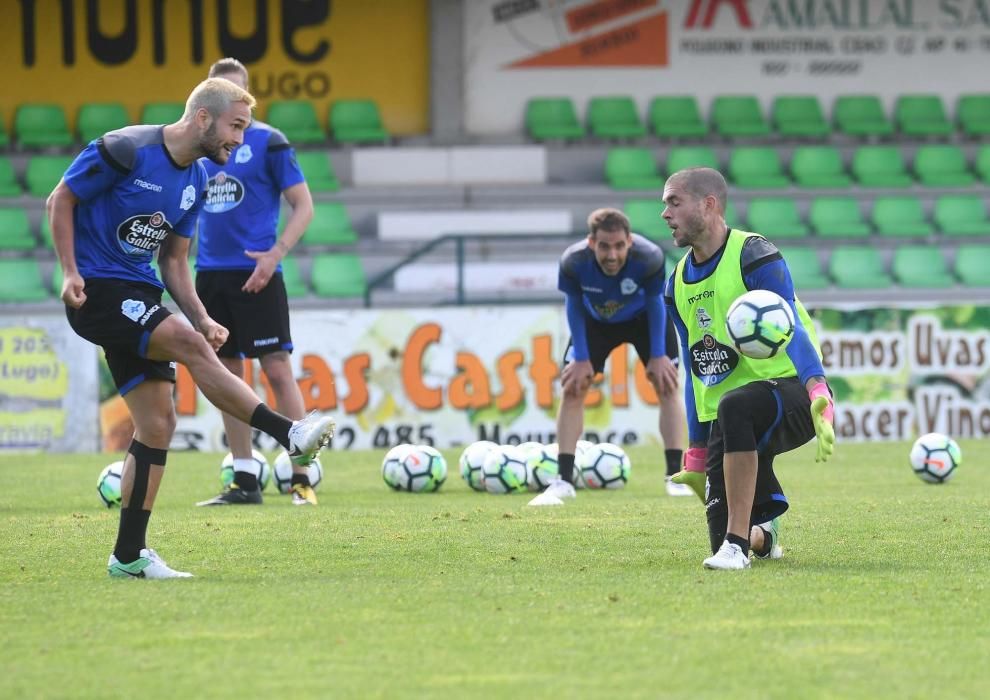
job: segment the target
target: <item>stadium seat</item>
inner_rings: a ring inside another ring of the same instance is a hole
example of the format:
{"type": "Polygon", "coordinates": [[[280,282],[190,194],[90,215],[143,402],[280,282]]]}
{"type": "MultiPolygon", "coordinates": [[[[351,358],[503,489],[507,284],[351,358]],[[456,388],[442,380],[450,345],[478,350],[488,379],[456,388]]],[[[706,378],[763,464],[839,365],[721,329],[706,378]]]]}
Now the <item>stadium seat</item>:
{"type": "Polygon", "coordinates": [[[937,246],[911,245],[907,245],[896,248],[892,262],[892,270],[894,278],[900,286],[915,288],[945,288],[954,286],[956,282],[953,276],[949,273],[942,251],[937,246]]]}
{"type": "Polygon", "coordinates": [[[760,105],[755,96],[749,95],[724,95],[715,97],[712,107],[712,120],[715,131],[720,135],[728,137],[763,136],[770,134],[770,128],[762,112],[760,105]]]}
{"type": "Polygon", "coordinates": [[[908,187],[913,184],[913,179],[907,171],[903,157],[899,148],[895,146],[862,146],[854,152],[851,169],[854,176],[861,185],[868,187],[880,187],[891,188],[908,187]]]}
{"type": "Polygon", "coordinates": [[[934,214],[935,223],[944,234],[952,236],[990,235],[990,220],[987,216],[986,206],[983,197],[976,195],[944,195],[936,199],[934,214]]]}
{"type": "Polygon", "coordinates": [[[183,103],[175,102],[156,102],[144,105],[141,115],[140,123],[145,124],[170,124],[181,120],[185,108],[183,103]]]}
{"type": "Polygon", "coordinates": [[[841,155],[835,147],[829,146],[802,146],[795,149],[792,156],[790,166],[791,173],[795,181],[799,186],[812,188],[847,188],[851,182],[850,176],[845,172],[841,155]]]}
{"type": "Polygon", "coordinates": [[[357,242],[358,236],[352,227],[351,222],[344,205],[336,202],[319,202],[314,204],[314,216],[301,239],[301,243],[308,246],[349,245],[357,242]]]}
{"type": "Polygon", "coordinates": [[[823,237],[865,237],[871,233],[871,227],[863,218],[860,208],[858,199],[854,197],[823,197],[815,197],[811,204],[808,217],[816,233],[823,237]]]}
{"type": "Polygon", "coordinates": [[[990,184],[990,144],[984,144],[979,147],[976,154],[974,166],[976,171],[979,175],[983,183],[990,184]]]}
{"type": "Polygon", "coordinates": [[[980,244],[969,244],[959,246],[956,251],[955,272],[963,285],[973,287],[990,287],[990,245],[980,244]]]}
{"type": "Polygon", "coordinates": [[[16,180],[16,176],[11,161],[5,156],[0,156],[0,197],[17,197],[21,195],[22,189],[16,180]]]}
{"type": "Polygon", "coordinates": [[[310,190],[314,192],[334,192],[339,190],[339,183],[333,170],[331,162],[327,153],[323,151],[305,151],[296,153],[296,159],[305,177],[310,190]]]}
{"type": "Polygon", "coordinates": [[[729,174],[732,181],[735,185],[745,188],[757,188],[761,189],[786,187],[790,185],[790,180],[784,172],[780,158],[774,147],[737,147],[731,152],[729,160],[729,174]]]}
{"type": "Polygon", "coordinates": [[[290,142],[298,144],[315,143],[323,143],[326,139],[326,135],[319,123],[317,115],[312,103],[306,100],[275,100],[270,103],[266,117],[269,124],[282,132],[290,142]]]}
{"type": "Polygon", "coordinates": [[[714,150],[707,146],[684,146],[670,148],[667,157],[667,174],[672,174],[680,170],[695,167],[708,167],[718,170],[720,167],[718,159],[714,150]]]}
{"type": "Polygon", "coordinates": [[[331,135],[339,143],[362,144],[367,143],[386,143],[390,135],[383,125],[378,106],[375,101],[368,99],[353,99],[351,100],[336,100],[331,106],[329,112],[329,120],[331,135]]]}
{"type": "Polygon", "coordinates": [[[66,146],[73,144],[73,137],[69,131],[65,114],[61,106],[53,104],[25,104],[18,107],[15,117],[15,133],[18,143],[23,146],[33,147],[66,146]]]}
{"type": "Polygon", "coordinates": [[[727,225],[731,228],[741,229],[745,230],[744,226],[745,222],[742,217],[738,214],[737,207],[733,201],[729,200],[726,205],[724,216],[727,225]]]}
{"type": "Polygon", "coordinates": [[[624,203],[623,210],[629,219],[632,231],[650,239],[654,241],[662,241],[666,242],[670,240],[671,231],[668,225],[660,216],[664,206],[663,202],[658,199],[638,199],[628,200],[624,203]]]}
{"type": "Polygon", "coordinates": [[[127,111],[123,104],[117,103],[92,103],[80,106],[77,118],[77,129],[82,143],[86,144],[108,132],[127,126],[130,122],[127,111]]]}
{"type": "Polygon", "coordinates": [[[584,128],[578,120],[573,102],[569,97],[550,98],[531,98],[527,103],[525,115],[525,122],[528,134],[535,140],[560,139],[578,139],[584,137],[585,133],[584,128]]]}
{"type": "Polygon", "coordinates": [[[944,187],[971,186],[975,181],[975,176],[968,170],[964,153],[958,146],[950,145],[925,145],[918,148],[914,160],[914,171],[921,183],[927,186],[944,187]]]}
{"type": "Polygon", "coordinates": [[[655,135],[662,138],[697,137],[705,136],[709,129],[701,117],[700,112],[696,99],[692,96],[658,96],[651,100],[648,113],[648,119],[655,135]]]}
{"type": "Polygon", "coordinates": [[[281,260],[283,279],[286,289],[287,296],[290,298],[298,298],[308,295],[308,288],[303,278],[297,261],[294,257],[286,256],[281,260]]]}
{"type": "Polygon", "coordinates": [[[314,257],[312,270],[311,281],[314,291],[317,296],[328,298],[350,298],[363,296],[367,288],[367,282],[360,258],[357,254],[322,254],[314,257]]]}
{"type": "Polygon", "coordinates": [[[6,129],[4,120],[2,114],[0,114],[0,147],[6,147],[9,142],[9,138],[6,129]]]}
{"type": "Polygon", "coordinates": [[[844,134],[855,136],[885,136],[893,133],[893,125],[885,114],[883,106],[878,97],[874,95],[844,95],[836,98],[834,106],[834,118],[837,129],[844,134]]]}
{"type": "Polygon", "coordinates": [[[891,287],[893,281],[884,268],[883,261],[879,251],[866,245],[837,246],[832,252],[829,262],[829,273],[837,287],[848,289],[874,289],[891,287]]]}
{"type": "Polygon", "coordinates": [[[1,259],[0,264],[0,302],[29,302],[47,300],[50,295],[43,282],[40,267],[38,261],[33,259],[1,259]]]}
{"type": "Polygon", "coordinates": [[[656,161],[652,152],[645,148],[611,148],[606,155],[605,172],[606,179],[611,186],[616,189],[639,189],[662,190],[665,180],[659,173],[656,161]]]}
{"type": "Polygon", "coordinates": [[[795,289],[799,295],[802,290],[811,289],[815,290],[827,288],[830,283],[828,279],[823,273],[817,250],[812,247],[793,247],[781,248],[780,251],[789,269],[795,289]]]}
{"type": "Polygon", "coordinates": [[[747,216],[749,230],[760,234],[772,239],[783,238],[794,238],[808,235],[810,231],[807,225],[803,223],[794,200],[790,198],[755,198],[749,201],[747,216]]]}
{"type": "Polygon", "coordinates": [[[588,123],[591,135],[602,138],[635,138],[647,135],[646,128],[639,116],[636,105],[632,98],[627,96],[610,96],[608,97],[594,97],[589,100],[587,114],[588,123]]]}
{"type": "Polygon", "coordinates": [[[61,179],[64,173],[72,162],[74,158],[67,156],[51,156],[39,155],[31,158],[28,163],[25,176],[28,192],[33,196],[47,198],[61,179]]]}
{"type": "Polygon", "coordinates": [[[878,233],[883,236],[900,237],[916,237],[934,235],[935,227],[926,220],[921,201],[914,197],[908,196],[884,196],[878,198],[874,201],[872,213],[872,221],[878,233]]]}
{"type": "Polygon", "coordinates": [[[53,267],[50,281],[51,285],[50,289],[55,297],[59,300],[61,297],[61,291],[63,280],[63,275],[60,263],[56,263],[53,267]]]}
{"type": "Polygon", "coordinates": [[[36,242],[31,232],[27,213],[21,208],[0,208],[0,251],[31,250],[36,246],[36,242]]]}
{"type": "Polygon", "coordinates": [[[41,241],[45,248],[52,250],[54,248],[52,235],[47,213],[42,214],[40,228],[41,241]]]}
{"type": "Polygon", "coordinates": [[[951,122],[947,119],[940,96],[932,94],[924,95],[900,95],[895,102],[894,114],[899,130],[906,135],[913,136],[947,135],[952,133],[953,127],[951,122]]]}
{"type": "Polygon", "coordinates": [[[962,133],[972,136],[990,135],[990,93],[984,94],[970,94],[962,95],[958,98],[956,111],[962,133]]]}
{"type": "Polygon", "coordinates": [[[776,130],[782,136],[817,137],[827,136],[830,132],[830,128],[825,119],[817,97],[810,95],[784,95],[774,98],[772,108],[772,115],[776,130]]]}

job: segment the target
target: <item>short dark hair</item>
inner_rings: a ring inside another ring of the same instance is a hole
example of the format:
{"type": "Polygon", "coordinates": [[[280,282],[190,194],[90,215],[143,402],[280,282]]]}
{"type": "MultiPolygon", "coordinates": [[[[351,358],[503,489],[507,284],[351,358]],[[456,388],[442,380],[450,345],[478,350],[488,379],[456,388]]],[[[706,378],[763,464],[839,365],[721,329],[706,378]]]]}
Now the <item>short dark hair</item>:
{"type": "Polygon", "coordinates": [[[238,59],[230,57],[226,57],[215,62],[209,69],[208,77],[220,77],[234,73],[240,73],[247,83],[248,77],[248,70],[238,59]]]}
{"type": "Polygon", "coordinates": [[[714,196],[718,202],[724,215],[727,204],[727,184],[722,174],[715,169],[704,167],[695,167],[678,171],[669,177],[669,181],[674,181],[681,185],[690,195],[699,200],[709,196],[714,196]]]}
{"type": "Polygon", "coordinates": [[[613,231],[620,230],[624,231],[627,235],[631,233],[631,225],[629,219],[622,211],[612,208],[601,208],[592,212],[588,218],[588,222],[589,235],[593,237],[598,230],[609,231],[613,231]]]}

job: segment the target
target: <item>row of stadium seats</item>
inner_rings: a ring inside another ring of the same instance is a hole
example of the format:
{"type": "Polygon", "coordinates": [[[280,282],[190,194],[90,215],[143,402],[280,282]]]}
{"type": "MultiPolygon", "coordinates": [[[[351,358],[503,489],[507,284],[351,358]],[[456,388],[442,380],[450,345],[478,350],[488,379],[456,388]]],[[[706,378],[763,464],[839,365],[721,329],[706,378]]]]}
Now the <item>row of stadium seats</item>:
{"type": "MultiPolygon", "coordinates": [[[[714,149],[706,146],[683,146],[669,148],[664,171],[669,174],[688,167],[711,167],[726,173],[730,182],[739,187],[761,189],[789,187],[793,184],[809,188],[847,188],[855,183],[865,187],[902,188],[918,184],[935,187],[957,187],[973,185],[979,179],[990,185],[990,143],[980,146],[971,166],[962,149],[956,145],[931,145],[918,146],[909,170],[902,148],[892,145],[864,145],[855,149],[847,169],[840,151],[832,146],[799,146],[794,149],[787,170],[777,149],[769,146],[745,146],[732,148],[724,171],[714,149]]],[[[665,178],[652,150],[645,148],[626,147],[608,149],[605,165],[605,178],[613,188],[662,190],[665,178]]]]}
{"type": "MultiPolygon", "coordinates": [[[[816,197],[811,200],[806,223],[802,218],[796,203],[792,198],[778,197],[753,198],[748,201],[744,218],[732,200],[727,205],[726,221],[731,226],[760,233],[772,239],[801,237],[813,234],[826,238],[863,238],[875,233],[887,237],[927,237],[940,232],[946,236],[990,236],[990,220],[984,198],[977,195],[944,195],[935,199],[931,222],[926,216],[922,201],[912,196],[881,196],[871,202],[869,220],[864,218],[861,199],[836,195],[816,197]]],[[[634,199],[625,201],[624,208],[634,231],[654,240],[665,242],[670,240],[670,230],[660,216],[663,204],[657,199],[634,199]]]]}
{"type": "MultiPolygon", "coordinates": [[[[827,119],[817,97],[810,95],[781,95],[773,99],[769,121],[765,116],[757,97],[750,95],[727,95],[714,97],[707,122],[702,116],[694,96],[661,96],[651,99],[644,123],[632,96],[606,96],[590,98],[587,108],[587,129],[578,118],[573,102],[568,97],[539,97],[528,100],[525,115],[527,133],[535,140],[584,138],[588,134],[601,138],[642,138],[650,132],[661,138],[702,138],[713,132],[726,138],[770,136],[773,132],[780,136],[822,138],[838,133],[854,137],[883,137],[899,133],[907,137],[948,136],[957,129],[948,117],[940,96],[933,94],[914,94],[897,97],[893,112],[893,119],[889,118],[879,97],[874,95],[846,95],[835,98],[831,121],[827,119]]],[[[969,94],[958,97],[956,108],[957,127],[965,135],[976,136],[990,133],[990,94],[969,94]]]]}
{"type": "MultiPolygon", "coordinates": [[[[328,117],[330,130],[329,134],[320,122],[312,103],[304,100],[275,101],[269,102],[266,120],[284,132],[292,143],[324,143],[330,135],[336,142],[348,144],[386,143],[390,133],[384,128],[376,102],[370,100],[337,100],[330,107],[328,117]]],[[[138,122],[132,122],[125,106],[119,103],[93,103],[81,106],[77,115],[78,142],[87,143],[105,133],[134,123],[151,124],[171,123],[180,119],[184,111],[183,103],[153,103],[144,106],[138,122]]],[[[13,138],[21,147],[67,147],[77,142],[76,135],[70,132],[66,115],[62,107],[56,104],[23,104],[17,108],[14,119],[13,138]]],[[[6,146],[10,140],[0,117],[0,146],[6,146]]]]}

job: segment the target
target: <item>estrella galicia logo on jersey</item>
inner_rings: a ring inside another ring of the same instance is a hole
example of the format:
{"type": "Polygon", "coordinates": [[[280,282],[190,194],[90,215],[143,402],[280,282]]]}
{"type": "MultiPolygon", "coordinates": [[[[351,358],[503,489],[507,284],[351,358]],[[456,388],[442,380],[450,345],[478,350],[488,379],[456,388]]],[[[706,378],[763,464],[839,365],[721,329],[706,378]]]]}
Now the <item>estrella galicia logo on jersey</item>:
{"type": "Polygon", "coordinates": [[[633,280],[629,278],[623,278],[620,283],[620,290],[623,295],[630,295],[635,293],[638,288],[638,284],[633,280]]]}
{"type": "Polygon", "coordinates": [[[180,208],[184,211],[186,211],[192,207],[195,202],[196,193],[195,188],[191,185],[187,185],[182,192],[182,197],[180,203],[180,208]]]}
{"type": "Polygon", "coordinates": [[[594,308],[601,318],[608,319],[612,317],[617,313],[625,306],[623,303],[613,300],[608,300],[603,304],[595,305],[594,308]]]}
{"type": "Polygon", "coordinates": [[[246,163],[251,160],[253,154],[249,144],[242,144],[237,150],[235,154],[235,164],[241,164],[246,163]]]}
{"type": "Polygon", "coordinates": [[[144,314],[146,307],[143,301],[128,299],[122,302],[121,307],[121,311],[124,316],[135,322],[144,314]]]}
{"type": "Polygon", "coordinates": [[[239,205],[243,199],[245,194],[244,186],[239,179],[220,170],[208,182],[206,200],[204,206],[204,210],[209,213],[222,213],[233,209],[239,205]]]}
{"type": "Polygon", "coordinates": [[[739,355],[732,347],[719,343],[713,335],[706,333],[701,340],[690,347],[690,359],[692,373],[706,386],[713,386],[726,379],[739,363],[739,355]]]}
{"type": "Polygon", "coordinates": [[[121,248],[127,255],[136,256],[150,256],[173,230],[162,212],[156,212],[152,214],[143,214],[130,217],[120,224],[117,231],[118,242],[121,248]]]}
{"type": "Polygon", "coordinates": [[[712,319],[704,307],[698,307],[696,310],[696,319],[698,327],[702,329],[708,329],[712,324],[712,319]]]}

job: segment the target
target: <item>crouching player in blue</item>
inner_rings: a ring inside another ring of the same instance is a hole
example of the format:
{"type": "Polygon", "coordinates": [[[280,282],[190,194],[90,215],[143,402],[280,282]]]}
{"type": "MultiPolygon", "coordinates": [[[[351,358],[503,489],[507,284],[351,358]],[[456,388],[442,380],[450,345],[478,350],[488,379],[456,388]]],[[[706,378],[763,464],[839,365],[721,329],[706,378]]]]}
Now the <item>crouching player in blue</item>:
{"type": "Polygon", "coordinates": [[[677,388],[678,383],[676,335],[666,316],[662,296],[665,263],[663,249],[638,235],[631,233],[629,220],[620,210],[606,208],[593,211],[588,218],[589,236],[569,247],[561,258],[558,286],[565,295],[565,306],[571,337],[565,356],[561,379],[563,394],[557,418],[560,475],[530,505],[560,505],[564,498],[574,498],[575,446],[583,431],[584,401],[595,374],[603,370],[607,357],[613,349],[625,343],[633,345],[659,398],[661,412],[659,424],[667,456],[668,493],[679,495],[691,492],[669,481],[669,476],[677,472],[683,451],[685,424],[684,406],[677,388]]]}
{"type": "Polygon", "coordinates": [[[826,461],[832,453],[834,442],[832,397],[825,379],[819,348],[809,316],[796,297],[789,271],[776,246],[760,235],[728,228],[724,218],[727,199],[726,181],[716,169],[694,168],[674,173],[665,184],[662,216],[671,228],[676,246],[691,249],[675,268],[665,287],[666,306],[677,327],[690,381],[685,388],[690,446],[685,456],[685,468],[673,480],[690,485],[705,503],[712,555],[702,563],[708,569],[741,569],[750,567],[749,551],[764,558],[779,558],[783,552],[778,542],[779,517],[789,506],[773,469],[774,457],[817,438],[817,461],[826,461]],[[796,320],[794,334],[784,353],[756,361],[737,352],[728,335],[725,318],[736,297],[752,289],[768,289],[790,302],[796,320]]]}

